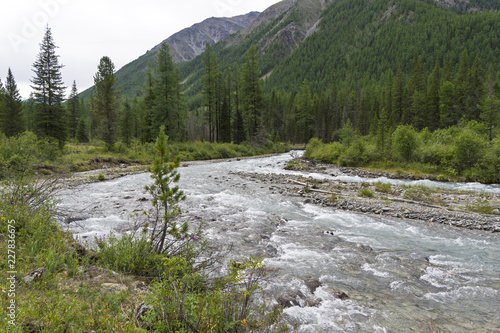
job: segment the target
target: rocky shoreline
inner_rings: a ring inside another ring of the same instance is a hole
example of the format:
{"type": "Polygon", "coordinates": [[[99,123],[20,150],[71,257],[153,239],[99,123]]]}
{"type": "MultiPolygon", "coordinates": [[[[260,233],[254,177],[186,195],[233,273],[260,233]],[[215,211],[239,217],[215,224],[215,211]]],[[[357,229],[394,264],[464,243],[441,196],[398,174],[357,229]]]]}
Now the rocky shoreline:
{"type": "MultiPolygon", "coordinates": [[[[291,175],[271,175],[252,173],[235,172],[235,174],[250,180],[266,183],[272,193],[279,193],[283,195],[303,197],[306,204],[314,204],[338,210],[344,210],[367,214],[374,214],[397,218],[425,221],[429,223],[439,223],[455,227],[492,232],[500,232],[500,195],[432,188],[417,186],[394,185],[378,183],[356,183],[333,180],[322,180],[291,175]]],[[[327,173],[327,166],[301,159],[295,159],[293,165],[300,165],[300,171],[305,171],[319,173],[327,173]]],[[[349,168],[350,175],[373,178],[383,176],[370,172],[366,176],[366,171],[349,168]]]]}

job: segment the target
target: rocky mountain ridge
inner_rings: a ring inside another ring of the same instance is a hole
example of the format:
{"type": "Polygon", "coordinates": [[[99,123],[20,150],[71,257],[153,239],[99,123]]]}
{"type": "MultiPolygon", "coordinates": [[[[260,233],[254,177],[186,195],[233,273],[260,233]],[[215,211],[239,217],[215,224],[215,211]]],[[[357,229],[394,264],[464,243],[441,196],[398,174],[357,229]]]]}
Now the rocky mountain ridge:
{"type": "Polygon", "coordinates": [[[176,62],[183,62],[191,60],[204,51],[207,42],[212,45],[223,40],[251,24],[259,15],[259,12],[255,11],[242,15],[226,18],[227,17],[219,18],[211,17],[188,28],[186,28],[174,34],[153,48],[151,51],[157,51],[163,42],[169,46],[171,55],[176,62]]]}

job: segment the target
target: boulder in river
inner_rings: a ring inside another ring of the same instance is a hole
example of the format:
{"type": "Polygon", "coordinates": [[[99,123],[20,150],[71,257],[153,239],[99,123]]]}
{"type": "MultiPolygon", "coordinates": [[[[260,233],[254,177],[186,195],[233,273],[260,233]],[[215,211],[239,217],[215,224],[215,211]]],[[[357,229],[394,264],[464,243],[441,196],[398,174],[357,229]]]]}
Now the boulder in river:
{"type": "Polygon", "coordinates": [[[348,299],[350,297],[345,292],[339,289],[333,288],[328,288],[325,290],[335,297],[342,300],[348,299]]]}
{"type": "Polygon", "coordinates": [[[292,292],[286,292],[277,298],[277,300],[278,304],[282,306],[284,308],[286,308],[294,306],[300,306],[300,304],[298,300],[298,296],[296,293],[292,292]]]}
{"type": "Polygon", "coordinates": [[[305,279],[304,281],[306,285],[312,293],[314,293],[318,287],[322,286],[323,284],[316,278],[307,278],[309,279],[305,279]]]}

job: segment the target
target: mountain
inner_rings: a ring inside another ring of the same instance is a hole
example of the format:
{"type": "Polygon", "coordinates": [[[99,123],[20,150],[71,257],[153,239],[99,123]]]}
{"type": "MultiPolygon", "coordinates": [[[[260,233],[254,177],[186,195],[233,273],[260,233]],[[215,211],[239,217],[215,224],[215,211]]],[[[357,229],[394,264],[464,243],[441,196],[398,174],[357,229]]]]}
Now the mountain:
{"type": "Polygon", "coordinates": [[[217,18],[213,17],[205,20],[190,27],[182,30],[168,38],[158,45],[154,47],[151,51],[156,52],[163,42],[169,46],[172,57],[177,62],[183,62],[191,60],[205,51],[205,46],[207,42],[212,45],[225,39],[231,35],[241,30],[247,26],[259,16],[259,12],[254,11],[247,14],[228,18],[217,18]]]}
{"type": "MultiPolygon", "coordinates": [[[[424,1],[410,0],[284,0],[267,9],[247,27],[214,46],[222,70],[229,68],[234,63],[243,64],[245,51],[254,43],[260,51],[259,68],[265,81],[264,88],[268,92],[275,88],[296,92],[306,78],[314,91],[324,90],[334,82],[341,82],[348,78],[352,80],[378,80],[389,70],[396,72],[399,64],[407,74],[410,69],[413,57],[417,53],[422,55],[426,70],[432,70],[436,60],[442,61],[450,50],[454,66],[458,63],[460,53],[467,48],[472,59],[479,54],[483,64],[492,63],[498,65],[500,25],[500,0],[428,0],[424,1]]],[[[203,71],[201,56],[180,65],[181,73],[185,78],[186,96],[195,95],[201,90],[201,78],[203,71]]]]}
{"type": "MultiPolygon", "coordinates": [[[[124,95],[131,96],[135,96],[139,94],[144,82],[145,74],[148,62],[154,63],[158,51],[162,43],[166,43],[170,47],[170,52],[174,60],[179,63],[185,62],[191,60],[203,52],[207,42],[211,45],[222,41],[232,34],[246,27],[259,16],[259,12],[254,11],[246,14],[227,18],[209,18],[188,28],[186,28],[172,35],[137,59],[124,66],[116,72],[117,79],[117,83],[121,88],[124,95]]],[[[89,96],[93,88],[91,87],[79,95],[84,98],[89,96]]]]}

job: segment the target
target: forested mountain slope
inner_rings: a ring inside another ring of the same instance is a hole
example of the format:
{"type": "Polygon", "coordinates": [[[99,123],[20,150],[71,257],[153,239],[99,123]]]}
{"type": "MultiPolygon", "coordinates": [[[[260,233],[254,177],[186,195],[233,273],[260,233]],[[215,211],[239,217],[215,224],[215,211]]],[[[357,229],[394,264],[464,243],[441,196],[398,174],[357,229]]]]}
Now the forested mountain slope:
{"type": "MultiPolygon", "coordinates": [[[[158,55],[158,51],[162,43],[166,43],[170,49],[170,53],[175,61],[179,63],[191,60],[203,52],[207,42],[211,45],[221,41],[249,25],[253,21],[258,17],[260,13],[255,11],[246,14],[227,18],[209,18],[188,28],[186,28],[172,35],[140,57],[124,66],[117,71],[117,83],[121,88],[125,96],[135,96],[139,94],[145,81],[147,64],[154,61],[158,55]]],[[[93,89],[91,88],[81,94],[82,97],[88,97],[93,89]]]]}
{"type": "MultiPolygon", "coordinates": [[[[214,46],[222,70],[229,68],[234,63],[243,64],[245,53],[253,43],[259,50],[259,68],[265,80],[264,90],[270,92],[273,88],[296,92],[306,78],[314,92],[324,89],[335,82],[339,83],[348,80],[379,81],[388,70],[396,72],[399,65],[406,74],[410,71],[414,55],[419,54],[425,70],[431,71],[437,59],[444,59],[449,51],[453,66],[458,66],[459,56],[464,49],[468,50],[471,59],[479,56],[482,65],[491,64],[497,69],[500,65],[500,12],[500,0],[461,1],[457,0],[416,1],[412,0],[337,0],[333,1],[305,0],[285,0],[267,9],[248,27],[214,46]]],[[[203,71],[201,56],[191,61],[180,65],[182,75],[186,78],[186,95],[191,96],[201,91],[201,78],[203,71]]]]}
{"type": "Polygon", "coordinates": [[[359,0],[337,0],[323,12],[319,29],[312,35],[289,57],[277,64],[265,85],[268,90],[275,87],[296,91],[305,78],[314,90],[319,90],[334,82],[348,79],[379,80],[388,69],[396,72],[398,65],[402,66],[403,72],[410,72],[413,56],[418,53],[425,69],[431,71],[437,59],[445,59],[447,52],[451,53],[451,63],[457,66],[460,53],[466,48],[472,60],[478,55],[482,64],[492,64],[498,67],[500,62],[500,12],[469,12],[456,7],[445,7],[429,2],[420,2],[412,0],[377,0],[373,1],[359,0]]]}

